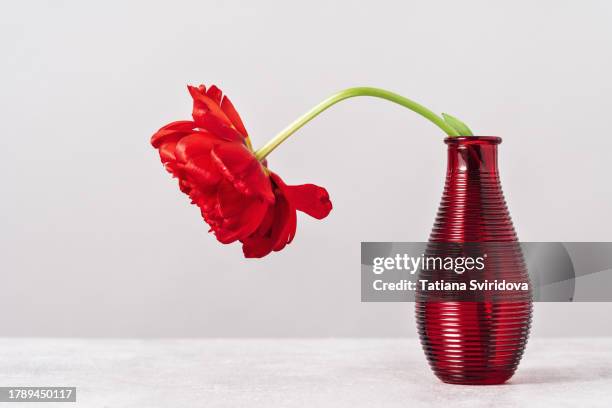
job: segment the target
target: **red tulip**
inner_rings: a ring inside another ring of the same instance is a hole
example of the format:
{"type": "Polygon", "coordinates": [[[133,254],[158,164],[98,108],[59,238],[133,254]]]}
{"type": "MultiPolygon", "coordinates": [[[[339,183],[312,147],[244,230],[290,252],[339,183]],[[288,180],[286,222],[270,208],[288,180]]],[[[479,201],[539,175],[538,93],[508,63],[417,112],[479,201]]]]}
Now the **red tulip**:
{"type": "Polygon", "coordinates": [[[324,188],[311,184],[291,186],[285,184],[279,176],[268,169],[266,161],[260,162],[254,154],[245,128],[240,117],[228,98],[215,85],[207,89],[201,84],[199,87],[188,87],[193,99],[193,121],[180,121],[171,123],[163,127],[151,137],[151,144],[158,150],[162,162],[170,173],[178,179],[180,189],[200,208],[202,216],[221,243],[227,244],[237,241],[243,242],[243,252],[246,257],[262,257],[273,251],[279,251],[292,241],[296,230],[296,209],[318,219],[326,217],[333,208],[327,192],[324,188]]]}

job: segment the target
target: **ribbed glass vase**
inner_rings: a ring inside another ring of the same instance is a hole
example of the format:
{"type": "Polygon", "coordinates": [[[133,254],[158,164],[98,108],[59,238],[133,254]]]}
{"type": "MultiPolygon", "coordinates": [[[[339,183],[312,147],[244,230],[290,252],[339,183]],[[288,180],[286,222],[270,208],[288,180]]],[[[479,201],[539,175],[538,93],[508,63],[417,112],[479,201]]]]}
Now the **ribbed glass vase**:
{"type": "MultiPolygon", "coordinates": [[[[501,186],[497,163],[498,146],[502,140],[497,137],[453,137],[445,139],[448,149],[448,162],[444,192],[426,251],[428,256],[449,256],[454,258],[481,255],[485,255],[484,270],[460,273],[438,269],[420,270],[419,279],[469,283],[473,278],[482,281],[530,282],[501,186]]],[[[432,293],[417,289],[416,316],[421,343],[434,374],[444,382],[456,384],[502,384],[514,374],[526,346],[531,321],[532,307],[531,290],[495,290],[456,292],[450,291],[432,293]]]]}

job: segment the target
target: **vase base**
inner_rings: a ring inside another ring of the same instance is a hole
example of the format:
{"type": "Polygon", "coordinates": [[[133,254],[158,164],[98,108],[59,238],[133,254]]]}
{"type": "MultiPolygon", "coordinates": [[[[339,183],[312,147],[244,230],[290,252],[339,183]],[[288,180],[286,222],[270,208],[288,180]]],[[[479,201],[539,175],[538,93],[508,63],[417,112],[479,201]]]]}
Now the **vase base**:
{"type": "Polygon", "coordinates": [[[514,373],[495,373],[495,374],[483,376],[472,377],[461,375],[446,375],[436,374],[436,377],[443,382],[448,384],[461,385],[500,385],[505,383],[512,377],[514,373]]]}

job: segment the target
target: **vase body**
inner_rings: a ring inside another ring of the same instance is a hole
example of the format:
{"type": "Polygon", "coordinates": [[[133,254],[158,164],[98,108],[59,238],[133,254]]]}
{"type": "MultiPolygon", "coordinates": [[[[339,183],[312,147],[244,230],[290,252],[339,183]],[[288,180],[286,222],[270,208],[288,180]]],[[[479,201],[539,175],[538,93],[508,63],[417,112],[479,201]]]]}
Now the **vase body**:
{"type": "MultiPolygon", "coordinates": [[[[419,279],[454,281],[467,283],[476,276],[479,282],[487,281],[526,282],[529,286],[529,279],[521,251],[501,187],[497,164],[497,151],[501,139],[497,137],[455,137],[444,140],[448,147],[448,163],[444,192],[427,248],[427,255],[448,256],[487,255],[484,270],[459,275],[453,271],[420,270],[419,279]]],[[[531,289],[517,291],[495,290],[490,291],[429,293],[417,290],[416,304],[416,317],[421,344],[434,374],[444,382],[456,384],[499,384],[505,382],[514,374],[525,348],[530,328],[532,308],[531,289]]]]}

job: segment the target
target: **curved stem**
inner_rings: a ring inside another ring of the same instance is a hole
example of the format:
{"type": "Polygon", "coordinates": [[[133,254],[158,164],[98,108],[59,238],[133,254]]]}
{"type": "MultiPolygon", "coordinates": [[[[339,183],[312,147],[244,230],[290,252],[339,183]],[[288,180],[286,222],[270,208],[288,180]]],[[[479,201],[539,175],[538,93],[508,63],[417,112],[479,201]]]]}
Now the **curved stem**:
{"type": "Polygon", "coordinates": [[[425,107],[411,100],[400,95],[383,89],[368,87],[357,87],[346,89],[335,94],[326,99],[314,107],[284,129],[261,148],[255,152],[257,159],[262,160],[266,157],[277,147],[290,136],[311,120],[330,107],[343,100],[354,97],[363,96],[367,96],[379,98],[387,100],[403,106],[419,114],[432,122],[450,136],[459,136],[458,132],[440,117],[425,107]]]}

